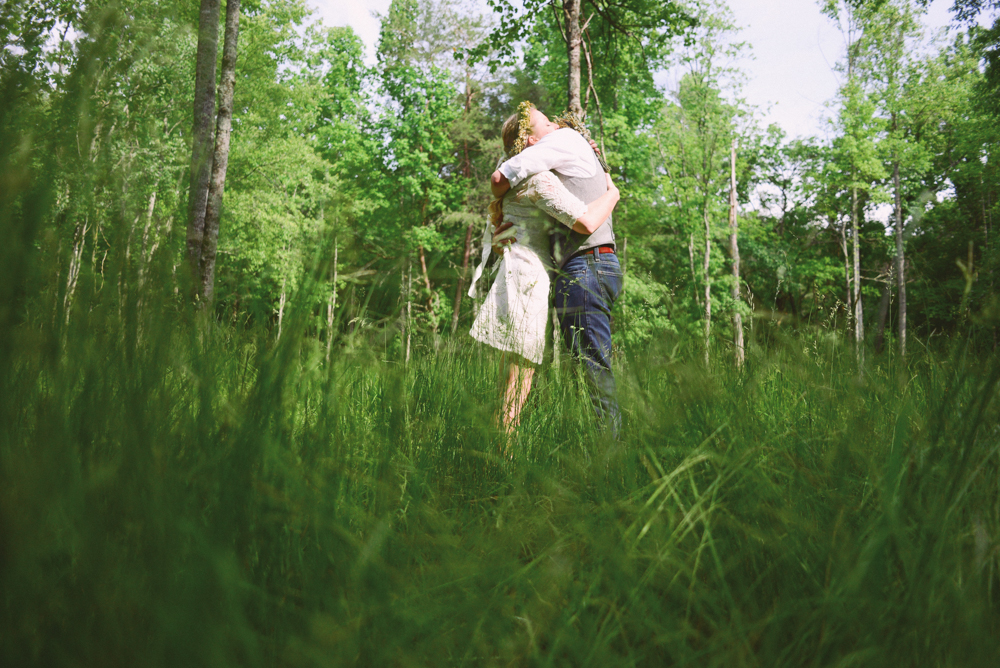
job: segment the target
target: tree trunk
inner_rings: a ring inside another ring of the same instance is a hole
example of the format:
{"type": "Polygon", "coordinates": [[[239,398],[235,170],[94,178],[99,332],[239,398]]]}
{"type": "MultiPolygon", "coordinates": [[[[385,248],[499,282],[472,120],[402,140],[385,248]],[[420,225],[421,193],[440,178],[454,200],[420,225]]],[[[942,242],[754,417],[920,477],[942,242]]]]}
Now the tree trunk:
{"type": "MultiPolygon", "coordinates": [[[[472,244],[472,239],[475,223],[470,223],[467,227],[461,272],[458,279],[453,308],[451,331],[453,336],[457,330],[464,291],[464,284],[466,279],[472,244]]],[[[472,167],[468,143],[467,139],[463,143],[463,174],[467,179],[472,177],[472,167]]],[[[466,70],[465,84],[466,88],[464,112],[468,115],[471,109],[472,89],[470,83],[470,78],[468,70],[466,70]]]]}
{"type": "MultiPolygon", "coordinates": [[[[864,338],[863,305],[861,297],[858,197],[857,188],[857,176],[852,159],[851,179],[855,182],[851,187],[852,207],[852,252],[854,329],[857,361],[860,366],[863,362],[863,342],[864,338]]],[[[855,63],[857,52],[850,27],[848,31],[848,83],[853,86],[855,82],[855,63]]],[[[854,9],[848,8],[849,25],[853,25],[854,9]]],[[[856,90],[852,88],[853,93],[857,94],[856,90]]]]}
{"type": "Polygon", "coordinates": [[[856,355],[859,364],[863,363],[864,322],[863,317],[863,304],[861,294],[860,259],[859,228],[857,193],[856,188],[852,188],[852,255],[854,291],[853,296],[855,328],[856,355]]]}
{"type": "Polygon", "coordinates": [[[436,298],[436,296],[432,289],[426,262],[425,252],[422,246],[419,246],[419,258],[421,266],[421,270],[425,288],[428,291],[427,306],[428,313],[431,318],[432,331],[437,334],[437,322],[433,315],[436,298]]]}
{"type": "Polygon", "coordinates": [[[708,198],[706,194],[703,210],[703,216],[705,239],[703,270],[704,292],[704,339],[704,359],[707,368],[710,361],[709,357],[711,328],[711,281],[710,272],[711,238],[708,198]]]}
{"type": "MultiPolygon", "coordinates": [[[[905,261],[903,238],[903,219],[901,207],[901,196],[900,187],[899,164],[898,160],[893,163],[893,172],[896,232],[896,270],[898,290],[898,325],[899,347],[901,358],[905,359],[906,351],[906,310],[905,261]]],[[[895,116],[892,123],[895,127],[895,116]]]]}
{"type": "Polygon", "coordinates": [[[845,291],[845,298],[846,310],[848,314],[852,314],[853,310],[852,305],[852,289],[850,253],[848,249],[847,240],[847,224],[845,221],[840,227],[840,243],[844,261],[845,291]]]}
{"type": "Polygon", "coordinates": [[[82,262],[82,255],[84,250],[88,225],[86,217],[83,223],[77,225],[74,236],[74,244],[72,249],[68,274],[66,292],[64,296],[64,310],[65,324],[69,323],[72,304],[82,262]]]}
{"type": "Polygon", "coordinates": [[[698,277],[696,272],[694,256],[694,235],[692,231],[689,235],[689,241],[688,246],[690,271],[692,278],[692,283],[694,294],[694,300],[697,306],[701,307],[701,300],[697,290],[698,277]]]}
{"type": "MultiPolygon", "coordinates": [[[[981,196],[981,203],[983,214],[983,232],[984,236],[983,251],[983,264],[987,270],[989,290],[989,294],[995,294],[994,269],[996,262],[996,257],[992,250],[992,239],[991,235],[992,219],[992,206],[987,208],[985,194],[981,196]]],[[[998,345],[998,329],[996,325],[992,326],[993,351],[997,351],[998,345]]],[[[980,187],[983,188],[983,179],[980,175],[980,187]]]]}
{"type": "Polygon", "coordinates": [[[284,311],[287,299],[286,286],[286,279],[283,280],[281,292],[279,299],[278,322],[278,330],[276,339],[280,340],[282,329],[284,311]]]}
{"type": "Polygon", "coordinates": [[[883,351],[885,326],[887,321],[892,289],[893,270],[890,265],[887,278],[880,301],[877,330],[874,343],[875,354],[879,354],[883,351]]]}
{"type": "Polygon", "coordinates": [[[206,210],[212,166],[212,156],[216,95],[216,69],[220,0],[201,0],[196,66],[189,195],[188,210],[188,224],[186,242],[188,260],[196,294],[201,294],[201,258],[206,210]]]}
{"type": "Polygon", "coordinates": [[[142,278],[144,269],[150,260],[155,246],[151,246],[150,239],[157,195],[156,188],[151,195],[147,206],[146,221],[144,228],[140,255],[142,264],[140,265],[139,280],[140,287],[142,284],[142,278]]]}
{"type": "Polygon", "coordinates": [[[465,245],[461,270],[458,281],[454,303],[451,327],[451,332],[454,336],[458,326],[465,282],[471,253],[472,239],[474,228],[474,223],[470,223],[467,228],[465,241],[465,245]]]}
{"type": "Polygon", "coordinates": [[[237,53],[238,30],[240,14],[240,0],[227,0],[221,83],[216,139],[208,201],[206,209],[203,246],[201,256],[201,297],[205,305],[211,304],[214,292],[214,274],[221,212],[229,154],[237,53]]]}
{"type": "Polygon", "coordinates": [[[730,236],[729,241],[732,263],[733,284],[732,291],[732,297],[734,302],[733,313],[734,342],[735,346],[735,359],[737,368],[742,368],[745,360],[744,336],[740,306],[741,301],[740,290],[740,257],[738,245],[738,228],[736,182],[736,143],[735,138],[732,142],[730,168],[729,219],[730,236]]]}
{"type": "Polygon", "coordinates": [[[405,352],[404,363],[408,364],[410,360],[412,320],[412,270],[411,261],[408,257],[407,267],[406,290],[406,331],[405,352]]]}
{"type": "Polygon", "coordinates": [[[339,249],[338,240],[335,236],[335,242],[333,268],[333,285],[328,299],[327,310],[327,318],[328,334],[326,350],[326,361],[328,365],[331,357],[332,344],[334,336],[334,317],[336,305],[337,293],[338,271],[338,251],[339,249]]]}
{"type": "Polygon", "coordinates": [[[583,112],[581,101],[581,55],[582,33],[580,25],[581,0],[566,0],[564,7],[567,23],[568,71],[568,108],[570,112],[582,118],[583,112]]]}

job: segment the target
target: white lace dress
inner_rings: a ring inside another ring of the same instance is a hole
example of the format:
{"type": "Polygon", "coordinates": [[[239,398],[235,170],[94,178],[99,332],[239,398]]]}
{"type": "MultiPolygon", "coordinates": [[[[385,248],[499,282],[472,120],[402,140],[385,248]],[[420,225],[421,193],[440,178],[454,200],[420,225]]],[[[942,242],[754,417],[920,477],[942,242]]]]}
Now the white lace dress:
{"type": "Polygon", "coordinates": [[[545,347],[545,333],[548,314],[550,275],[552,264],[549,238],[551,218],[569,227],[587,212],[587,205],[569,192],[552,172],[545,171],[530,177],[506,195],[503,201],[503,219],[514,224],[511,231],[517,240],[505,248],[492,286],[470,331],[472,338],[498,349],[518,354],[527,361],[537,364],[542,363],[545,347]]]}

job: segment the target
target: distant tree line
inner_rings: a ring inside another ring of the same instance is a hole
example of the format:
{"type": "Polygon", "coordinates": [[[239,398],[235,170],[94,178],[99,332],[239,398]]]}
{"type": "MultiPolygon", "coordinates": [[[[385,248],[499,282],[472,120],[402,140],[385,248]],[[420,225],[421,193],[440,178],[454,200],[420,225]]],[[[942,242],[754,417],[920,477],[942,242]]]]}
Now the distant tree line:
{"type": "Polygon", "coordinates": [[[823,0],[822,10],[844,32],[846,48],[836,66],[841,82],[824,137],[788,138],[741,98],[743,46],[726,7],[720,3],[581,0],[491,4],[495,13],[483,15],[458,0],[393,0],[382,20],[375,61],[367,64],[361,39],[349,28],[325,28],[300,0],[219,1],[31,1],[0,4],[0,178],[0,219],[10,240],[0,259],[27,272],[26,256],[43,268],[29,293],[8,296],[5,318],[23,317],[14,304],[48,296],[63,320],[71,318],[79,295],[116,297],[160,289],[185,304],[193,296],[223,323],[267,322],[277,334],[291,308],[303,316],[329,354],[342,333],[365,332],[398,357],[407,343],[428,347],[467,328],[477,304],[464,296],[485,223],[488,178],[501,156],[499,125],[523,98],[550,113],[572,108],[585,117],[624,193],[615,222],[628,279],[616,321],[624,348],[670,338],[696,352],[742,350],[742,327],[748,327],[746,348],[781,329],[811,332],[839,331],[856,342],[858,357],[891,348],[904,356],[912,341],[969,331],[983,349],[996,349],[996,232],[999,128],[997,26],[964,29],[997,0],[957,0],[953,31],[929,38],[921,22],[922,4],[901,0],[823,0]],[[654,80],[662,70],[675,74],[676,85],[664,91],[654,80]]]}

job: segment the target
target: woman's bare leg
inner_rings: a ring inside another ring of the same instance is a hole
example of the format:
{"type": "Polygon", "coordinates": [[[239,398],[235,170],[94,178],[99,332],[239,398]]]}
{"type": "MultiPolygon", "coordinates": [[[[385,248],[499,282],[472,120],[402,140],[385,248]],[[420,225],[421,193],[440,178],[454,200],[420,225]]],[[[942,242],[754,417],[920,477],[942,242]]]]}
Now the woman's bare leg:
{"type": "Polygon", "coordinates": [[[519,423],[521,412],[525,404],[531,388],[535,367],[524,363],[519,357],[507,363],[506,383],[503,389],[503,402],[498,422],[508,434],[513,433],[519,423]]]}

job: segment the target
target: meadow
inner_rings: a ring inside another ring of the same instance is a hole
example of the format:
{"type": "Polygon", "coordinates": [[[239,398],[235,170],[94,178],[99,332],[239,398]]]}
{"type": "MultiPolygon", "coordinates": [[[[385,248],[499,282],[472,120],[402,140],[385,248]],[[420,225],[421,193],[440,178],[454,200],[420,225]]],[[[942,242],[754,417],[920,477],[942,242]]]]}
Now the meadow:
{"type": "Polygon", "coordinates": [[[597,430],[584,392],[566,363],[544,371],[506,458],[492,417],[498,400],[496,359],[465,340],[417,350],[408,366],[361,339],[337,341],[330,363],[306,326],[290,318],[279,341],[270,330],[207,323],[184,309],[148,306],[90,306],[70,321],[40,316],[6,329],[0,428],[0,662],[4,665],[406,666],[411,665],[988,666],[1000,659],[1000,438],[997,359],[972,356],[959,340],[951,353],[925,353],[902,364],[876,357],[859,376],[850,345],[828,332],[811,342],[776,331],[752,347],[746,368],[738,373],[721,351],[710,370],[665,344],[620,356],[618,373],[626,427],[618,443],[597,430]]]}
{"type": "Polygon", "coordinates": [[[353,29],[321,26],[303,0],[227,1],[222,52],[237,44],[227,21],[241,12],[239,61],[223,56],[218,119],[202,76],[218,59],[206,49],[222,3],[163,0],[0,3],[0,667],[457,666],[1000,667],[1000,424],[996,231],[998,130],[993,43],[962,34],[925,55],[890,50],[918,39],[912,2],[823,3],[832,18],[864,26],[859,70],[850,51],[835,57],[852,73],[834,103],[830,137],[789,140],[778,127],[757,126],[732,85],[743,77],[719,58],[740,48],[722,3],[705,5],[699,26],[668,10],[676,3],[616,2],[594,22],[586,57],[592,123],[626,196],[615,215],[627,277],[616,315],[616,371],[624,422],[619,441],[601,431],[570,361],[541,369],[518,431],[510,439],[495,427],[500,359],[466,337],[476,300],[461,300],[489,197],[487,181],[503,151],[498,128],[519,99],[560,111],[568,67],[558,14],[540,10],[524,37],[524,58],[494,76],[470,57],[490,43],[493,18],[465,15],[456,2],[389,2],[373,66],[353,29]],[[229,124],[214,152],[223,177],[201,201],[195,196],[214,128],[229,124]],[[618,10],[651,16],[643,39],[625,39],[611,28],[618,10]],[[746,317],[747,363],[737,370],[731,349],[737,313],[746,317]],[[675,91],[654,86],[654,74],[685,64],[675,91]],[[872,216],[894,195],[895,225],[872,216]],[[463,62],[455,61],[459,34],[470,35],[463,62]]]}

